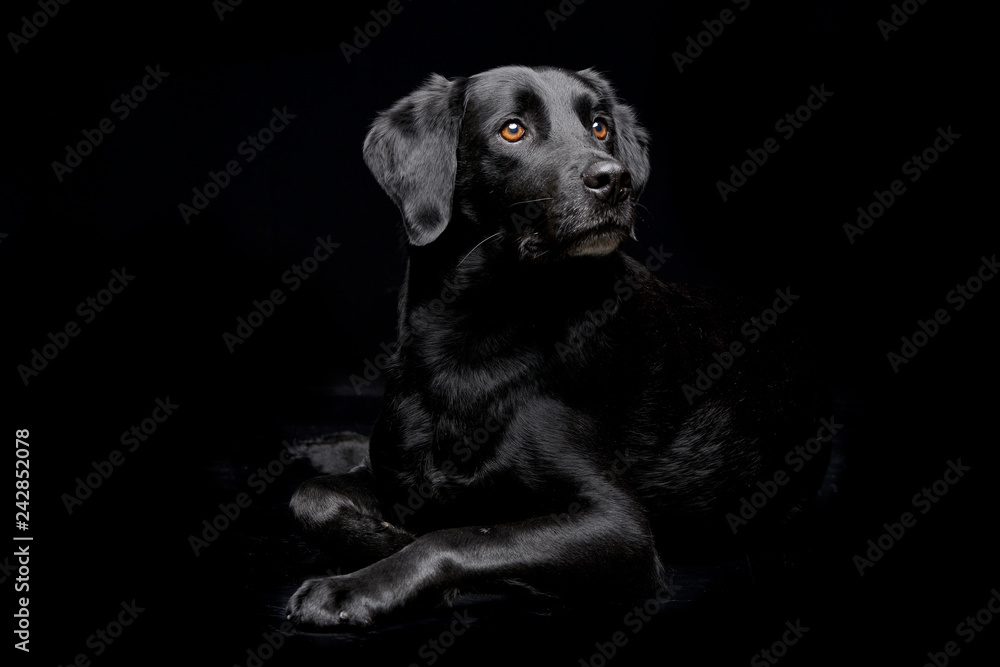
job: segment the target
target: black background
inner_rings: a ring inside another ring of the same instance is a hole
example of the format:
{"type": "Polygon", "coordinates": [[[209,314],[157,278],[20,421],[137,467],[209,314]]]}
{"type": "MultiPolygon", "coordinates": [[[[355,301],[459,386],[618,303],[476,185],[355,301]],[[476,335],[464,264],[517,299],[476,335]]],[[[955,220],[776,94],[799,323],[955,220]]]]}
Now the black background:
{"type": "MultiPolygon", "coordinates": [[[[996,308],[1000,285],[990,282],[957,313],[944,296],[997,252],[995,213],[989,205],[996,175],[989,93],[994,84],[983,12],[929,0],[886,40],[876,23],[892,14],[892,3],[790,2],[711,3],[585,2],[553,27],[545,13],[559,2],[410,2],[348,63],[340,47],[386,3],[245,2],[220,18],[212,3],[68,3],[16,53],[6,44],[0,243],[7,380],[3,414],[5,430],[31,429],[31,662],[65,665],[84,652],[96,663],[246,664],[246,652],[276,620],[281,594],[259,590],[261,579],[295,589],[267,568],[284,558],[265,535],[284,531],[291,474],[267,488],[242,519],[196,558],[187,538],[240,491],[255,468],[277,458],[282,439],[313,431],[368,428],[377,406],[378,382],[358,397],[348,381],[394,337],[396,297],[405,262],[397,212],[361,162],[360,149],[370,119],[433,72],[457,77],[508,63],[604,71],[653,136],[652,173],[632,254],[642,260],[654,246],[673,253],[658,277],[728,287],[764,304],[778,287],[800,294],[794,316],[812,330],[816,346],[830,363],[849,462],[819,562],[790,594],[762,583],[709,618],[679,616],[635,637],[612,663],[657,659],[664,664],[744,664],[781,635],[784,621],[801,618],[811,630],[782,664],[922,664],[949,639],[963,647],[954,664],[989,664],[995,657],[1000,620],[967,645],[954,633],[957,622],[981,609],[1000,580],[995,544],[996,308]],[[851,560],[959,456],[972,470],[861,578],[851,560]],[[155,399],[168,397],[181,407],[70,516],[60,498],[120,444],[119,435],[151,414],[155,399]],[[76,314],[77,304],[107,286],[112,270],[124,268],[136,279],[26,386],[17,370],[76,314]],[[289,298],[232,354],[221,337],[276,287],[289,298]],[[953,317],[897,374],[885,357],[940,307],[953,317]],[[897,178],[907,191],[852,245],[842,227],[897,178]],[[245,168],[187,225],[177,207],[234,158],[245,168]],[[715,184],[772,136],[782,147],[724,203],[715,184]],[[148,611],[99,657],[85,641],[133,598],[148,611]],[[284,107],[296,117],[251,164],[244,164],[236,146],[284,107]],[[680,73],[671,55],[728,7],[737,18],[680,73]],[[60,183],[51,166],[107,116],[116,128],[60,183]],[[290,293],[280,276],[312,251],[319,235],[341,245],[298,290],[290,293]],[[949,127],[960,137],[917,182],[910,183],[901,166],[949,127]],[[117,119],[110,104],[157,65],[169,74],[126,119],[117,119]],[[813,85],[833,94],[790,139],[777,134],[774,122],[806,102],[813,85]]],[[[443,661],[474,665],[492,659],[574,665],[615,629],[572,638],[528,617],[472,631],[443,661]]],[[[412,628],[356,639],[294,638],[269,662],[352,664],[361,660],[424,664],[415,650],[431,633],[412,628]]],[[[0,28],[17,32],[39,6],[21,1],[6,6],[0,28]]],[[[10,575],[2,589],[15,600],[10,575]]]]}

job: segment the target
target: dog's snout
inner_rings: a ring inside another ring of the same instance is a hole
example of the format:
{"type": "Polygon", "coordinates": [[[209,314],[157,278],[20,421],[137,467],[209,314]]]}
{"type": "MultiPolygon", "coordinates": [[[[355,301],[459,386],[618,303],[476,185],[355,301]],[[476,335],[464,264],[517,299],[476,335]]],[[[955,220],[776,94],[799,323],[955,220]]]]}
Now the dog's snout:
{"type": "Polygon", "coordinates": [[[603,160],[591,164],[583,173],[583,183],[599,200],[609,203],[615,203],[627,197],[631,189],[631,176],[627,168],[616,160],[603,160]]]}

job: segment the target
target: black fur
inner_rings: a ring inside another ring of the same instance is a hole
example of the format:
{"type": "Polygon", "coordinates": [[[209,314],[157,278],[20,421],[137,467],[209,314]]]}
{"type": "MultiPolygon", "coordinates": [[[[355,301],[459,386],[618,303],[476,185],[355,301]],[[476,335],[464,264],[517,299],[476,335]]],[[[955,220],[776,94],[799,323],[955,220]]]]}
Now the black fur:
{"type": "Polygon", "coordinates": [[[637,197],[649,179],[648,135],[600,74],[546,68],[505,67],[450,81],[436,75],[376,119],[364,145],[364,158],[375,177],[400,209],[410,245],[407,277],[400,302],[399,349],[388,370],[384,410],[373,427],[368,462],[348,474],[322,477],[303,484],[291,501],[301,526],[336,556],[360,568],[348,574],[306,581],[289,602],[288,614],[295,622],[315,626],[370,625],[405,609],[441,603],[454,591],[514,586],[566,599],[625,600],[648,594],[663,584],[660,554],[678,545],[729,533],[723,515],[790,447],[805,441],[813,393],[796,380],[789,347],[774,355],[761,345],[751,347],[693,406],[680,388],[736,339],[746,318],[697,290],[663,284],[616,247],[633,232],[637,197]],[[521,140],[509,142],[499,132],[513,120],[525,131],[521,140]]]}

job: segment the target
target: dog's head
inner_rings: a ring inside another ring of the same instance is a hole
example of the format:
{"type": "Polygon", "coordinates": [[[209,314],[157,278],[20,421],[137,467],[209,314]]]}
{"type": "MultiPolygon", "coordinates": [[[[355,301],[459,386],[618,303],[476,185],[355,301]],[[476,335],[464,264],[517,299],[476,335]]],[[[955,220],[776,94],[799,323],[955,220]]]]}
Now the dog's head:
{"type": "Polygon", "coordinates": [[[364,160],[380,184],[400,208],[410,244],[421,246],[435,241],[454,218],[472,226],[481,238],[496,236],[496,243],[509,245],[524,260],[554,259],[576,255],[610,254],[634,230],[635,202],[649,175],[648,136],[629,107],[618,101],[609,83],[591,69],[575,72],[552,68],[501,67],[471,77],[449,80],[436,75],[376,118],[364,144],[364,160]]]}

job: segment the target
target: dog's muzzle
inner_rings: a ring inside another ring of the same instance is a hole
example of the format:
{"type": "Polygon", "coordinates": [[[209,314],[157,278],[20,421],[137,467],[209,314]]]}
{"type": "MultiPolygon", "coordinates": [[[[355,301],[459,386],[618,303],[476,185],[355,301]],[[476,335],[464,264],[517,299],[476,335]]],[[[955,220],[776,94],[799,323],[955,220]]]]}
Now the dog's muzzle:
{"type": "Polygon", "coordinates": [[[589,165],[582,174],[583,185],[598,203],[598,208],[602,210],[594,224],[576,235],[567,253],[572,256],[603,256],[613,251],[627,238],[631,235],[631,214],[627,211],[629,207],[622,207],[632,195],[632,183],[630,171],[618,161],[607,159],[595,162],[589,165]]]}

